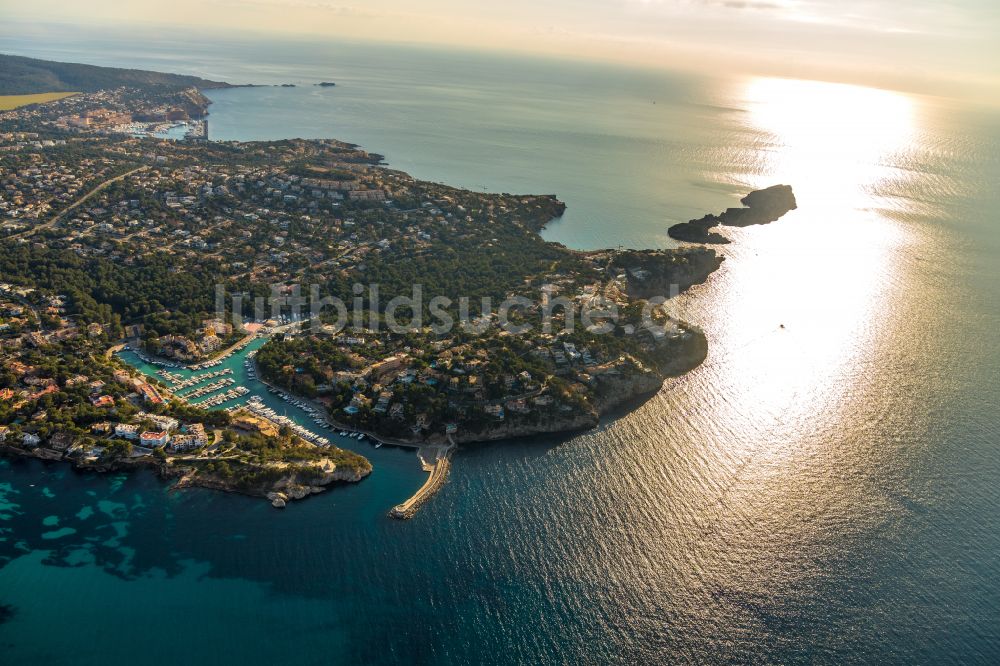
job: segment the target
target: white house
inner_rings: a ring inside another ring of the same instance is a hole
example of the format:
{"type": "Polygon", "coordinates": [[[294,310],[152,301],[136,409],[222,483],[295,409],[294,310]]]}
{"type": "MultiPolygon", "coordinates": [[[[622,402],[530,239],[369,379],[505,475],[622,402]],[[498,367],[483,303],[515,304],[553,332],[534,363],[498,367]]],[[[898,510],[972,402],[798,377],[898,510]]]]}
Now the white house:
{"type": "Polygon", "coordinates": [[[147,412],[140,412],[136,415],[136,419],[140,420],[147,420],[156,425],[159,429],[169,431],[175,431],[180,427],[180,423],[175,419],[171,417],[146,413],[147,412]]]}
{"type": "Polygon", "coordinates": [[[177,452],[185,452],[199,447],[200,446],[194,436],[190,435],[179,435],[171,438],[170,443],[170,450],[177,452]]]}
{"type": "Polygon", "coordinates": [[[208,439],[206,431],[203,424],[199,423],[194,423],[187,426],[187,432],[194,440],[196,446],[203,446],[208,443],[208,439]]]}
{"type": "Polygon", "coordinates": [[[129,440],[133,440],[138,439],[139,436],[138,427],[133,425],[123,424],[119,424],[115,426],[114,432],[116,436],[129,440]]]}

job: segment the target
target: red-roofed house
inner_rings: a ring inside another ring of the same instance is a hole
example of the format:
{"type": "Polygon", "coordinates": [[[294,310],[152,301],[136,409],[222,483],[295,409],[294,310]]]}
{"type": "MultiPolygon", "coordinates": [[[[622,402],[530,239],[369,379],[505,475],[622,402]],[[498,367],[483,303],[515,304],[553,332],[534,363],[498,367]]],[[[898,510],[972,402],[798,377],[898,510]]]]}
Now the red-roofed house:
{"type": "Polygon", "coordinates": [[[153,448],[166,445],[170,440],[169,434],[165,431],[159,432],[145,432],[140,435],[140,445],[147,448],[153,448]]]}
{"type": "Polygon", "coordinates": [[[164,401],[154,387],[146,383],[139,382],[136,387],[139,392],[146,401],[151,404],[162,404],[164,401]]]}
{"type": "Polygon", "coordinates": [[[103,395],[99,397],[92,400],[92,404],[96,407],[101,408],[109,408],[114,407],[115,403],[114,398],[108,395],[103,395]]]}
{"type": "Polygon", "coordinates": [[[54,385],[50,385],[39,391],[28,398],[32,400],[37,400],[44,396],[49,394],[58,392],[58,387],[54,385]]]}

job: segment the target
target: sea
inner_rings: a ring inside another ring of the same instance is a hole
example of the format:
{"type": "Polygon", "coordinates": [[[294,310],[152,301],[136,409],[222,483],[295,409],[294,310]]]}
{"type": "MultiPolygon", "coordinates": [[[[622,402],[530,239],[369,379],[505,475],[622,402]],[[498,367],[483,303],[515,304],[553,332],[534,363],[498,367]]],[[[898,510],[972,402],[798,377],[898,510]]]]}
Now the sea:
{"type": "Polygon", "coordinates": [[[569,207],[542,235],[573,248],[669,248],[668,226],[734,205],[751,189],[778,183],[793,185],[799,208],[772,225],[730,230],[722,269],[670,303],[675,314],[704,328],[710,345],[705,364],[588,433],[461,447],[446,485],[411,521],[387,518],[426,478],[413,452],[332,437],[373,460],[371,477],[278,510],[260,500],[202,490],[173,490],[150,473],[98,475],[38,461],[0,460],[0,664],[332,664],[997,663],[1000,659],[1000,153],[1000,113],[979,104],[817,81],[701,74],[505,54],[345,42],[3,29],[3,51],[43,58],[186,73],[263,87],[211,91],[210,137],[216,141],[333,137],[358,144],[417,177],[489,192],[556,193],[569,207]]]}

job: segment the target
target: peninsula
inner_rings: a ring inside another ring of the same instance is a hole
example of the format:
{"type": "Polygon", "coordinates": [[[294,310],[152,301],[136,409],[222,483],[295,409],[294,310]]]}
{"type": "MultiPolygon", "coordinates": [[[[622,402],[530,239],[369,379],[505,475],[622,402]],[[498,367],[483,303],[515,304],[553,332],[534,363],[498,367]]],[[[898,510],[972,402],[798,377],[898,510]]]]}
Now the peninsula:
{"type": "MultiPolygon", "coordinates": [[[[199,368],[229,348],[260,334],[268,340],[256,353],[252,370],[276,389],[302,397],[334,426],[440,452],[457,444],[593,428],[602,417],[657,393],[665,378],[692,370],[707,357],[707,339],[697,327],[669,318],[660,300],[704,281],[723,261],[713,248],[577,252],[542,239],[538,232],[566,208],[554,195],[483,194],[422,181],[383,165],[381,157],[339,140],[209,142],[199,133],[179,141],[155,138],[163,123],[205,119],[209,102],[200,89],[229,85],[162,74],[17,60],[29,72],[47,72],[35,88],[18,83],[19,93],[73,85],[81,94],[0,113],[0,276],[0,444],[7,453],[57,459],[102,470],[149,465],[183,485],[198,485],[268,497],[277,506],[339,481],[357,481],[372,471],[367,459],[325,443],[312,441],[239,400],[241,393],[210,373],[164,383],[139,376],[107,351],[126,344],[167,364],[199,368]],[[315,301],[353,304],[350,318],[330,307],[301,312],[308,292],[315,301]],[[503,313],[494,305],[514,299],[516,306],[503,313]],[[188,394],[181,390],[196,379],[205,383],[188,394]],[[427,300],[413,299],[419,285],[427,300]]],[[[754,224],[776,212],[757,192],[744,200],[753,214],[723,213],[723,223],[754,224]]]]}

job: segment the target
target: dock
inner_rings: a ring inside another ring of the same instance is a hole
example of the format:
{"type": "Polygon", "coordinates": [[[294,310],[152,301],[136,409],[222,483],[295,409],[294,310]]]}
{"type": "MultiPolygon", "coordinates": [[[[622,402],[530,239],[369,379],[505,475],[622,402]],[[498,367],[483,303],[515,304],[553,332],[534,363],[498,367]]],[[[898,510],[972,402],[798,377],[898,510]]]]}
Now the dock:
{"type": "Polygon", "coordinates": [[[443,486],[449,472],[451,455],[456,446],[449,436],[449,444],[445,446],[433,445],[422,447],[418,452],[424,469],[430,473],[429,477],[411,498],[393,508],[389,513],[390,517],[403,520],[411,518],[416,514],[417,510],[443,486]]]}

